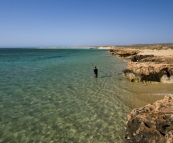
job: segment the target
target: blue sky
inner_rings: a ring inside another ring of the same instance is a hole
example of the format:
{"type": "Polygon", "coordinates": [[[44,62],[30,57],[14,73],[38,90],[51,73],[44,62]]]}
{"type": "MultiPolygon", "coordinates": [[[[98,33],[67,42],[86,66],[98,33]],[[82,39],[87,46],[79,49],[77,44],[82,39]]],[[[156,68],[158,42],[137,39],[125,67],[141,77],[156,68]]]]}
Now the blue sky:
{"type": "Polygon", "coordinates": [[[119,45],[140,44],[163,43],[173,43],[173,0],[0,0],[0,47],[29,47],[52,46],[86,46],[109,45],[119,45]]]}

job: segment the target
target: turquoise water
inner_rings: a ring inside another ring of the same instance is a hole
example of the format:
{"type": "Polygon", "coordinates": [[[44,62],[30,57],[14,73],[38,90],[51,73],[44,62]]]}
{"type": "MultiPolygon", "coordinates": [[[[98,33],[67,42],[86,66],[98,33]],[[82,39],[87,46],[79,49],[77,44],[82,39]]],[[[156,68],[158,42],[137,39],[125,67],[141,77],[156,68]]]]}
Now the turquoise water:
{"type": "Polygon", "coordinates": [[[166,93],[172,93],[172,87],[170,84],[162,85],[159,84],[155,85],[152,84],[144,86],[139,83],[131,83],[124,78],[121,72],[126,66],[126,63],[121,59],[110,56],[107,50],[71,49],[0,49],[0,142],[5,143],[7,142],[12,143],[32,143],[36,142],[49,143],[116,143],[122,143],[125,130],[125,124],[127,120],[127,116],[132,108],[143,106],[160,98],[166,93]],[[97,80],[94,77],[94,73],[93,72],[94,66],[97,66],[99,72],[97,80]]]}

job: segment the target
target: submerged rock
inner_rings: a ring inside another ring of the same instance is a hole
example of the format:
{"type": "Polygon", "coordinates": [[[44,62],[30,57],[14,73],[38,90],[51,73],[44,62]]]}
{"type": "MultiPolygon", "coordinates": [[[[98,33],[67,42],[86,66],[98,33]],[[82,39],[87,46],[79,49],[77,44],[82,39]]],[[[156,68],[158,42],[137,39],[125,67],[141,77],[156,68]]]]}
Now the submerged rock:
{"type": "Polygon", "coordinates": [[[160,100],[152,104],[149,104],[144,107],[136,109],[133,110],[128,116],[128,118],[124,143],[173,143],[173,95],[168,95],[170,96],[165,96],[163,100],[160,100]]]}

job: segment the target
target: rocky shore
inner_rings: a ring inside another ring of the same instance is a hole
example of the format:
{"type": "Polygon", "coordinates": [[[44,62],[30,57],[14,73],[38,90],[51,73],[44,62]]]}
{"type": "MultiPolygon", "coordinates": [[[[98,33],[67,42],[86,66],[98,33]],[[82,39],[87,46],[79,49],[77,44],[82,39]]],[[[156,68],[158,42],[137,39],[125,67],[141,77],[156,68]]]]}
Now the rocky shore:
{"type": "MultiPolygon", "coordinates": [[[[125,77],[132,82],[144,82],[142,83],[151,82],[173,83],[173,47],[167,46],[168,47],[163,46],[153,45],[148,47],[143,46],[131,47],[113,47],[109,49],[111,55],[115,55],[124,58],[128,61],[128,66],[122,71],[125,77]]],[[[126,131],[124,139],[124,143],[173,143],[173,95],[163,97],[165,98],[156,102],[137,109],[133,109],[131,113],[128,116],[128,120],[126,126],[126,131]]]]}
{"type": "Polygon", "coordinates": [[[128,59],[128,66],[123,71],[124,76],[129,80],[132,82],[156,82],[169,83],[173,83],[173,49],[148,49],[143,49],[118,47],[114,47],[110,49],[109,50],[111,54],[112,55],[116,55],[120,57],[128,59]]]}
{"type": "Polygon", "coordinates": [[[138,109],[134,109],[128,116],[128,119],[125,136],[124,143],[173,143],[173,95],[168,95],[170,96],[165,96],[165,98],[156,102],[152,104],[149,104],[144,107],[138,109]]]}

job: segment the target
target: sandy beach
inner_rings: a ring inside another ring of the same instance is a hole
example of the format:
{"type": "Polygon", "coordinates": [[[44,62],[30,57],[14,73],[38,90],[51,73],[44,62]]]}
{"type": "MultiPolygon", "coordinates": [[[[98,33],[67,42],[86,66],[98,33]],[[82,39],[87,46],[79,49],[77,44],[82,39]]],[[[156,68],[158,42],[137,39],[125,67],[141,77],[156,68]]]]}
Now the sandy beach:
{"type": "Polygon", "coordinates": [[[139,50],[138,56],[139,55],[148,55],[161,56],[172,56],[173,58],[173,49],[161,50],[150,50],[142,49],[144,50],[139,50]]]}

